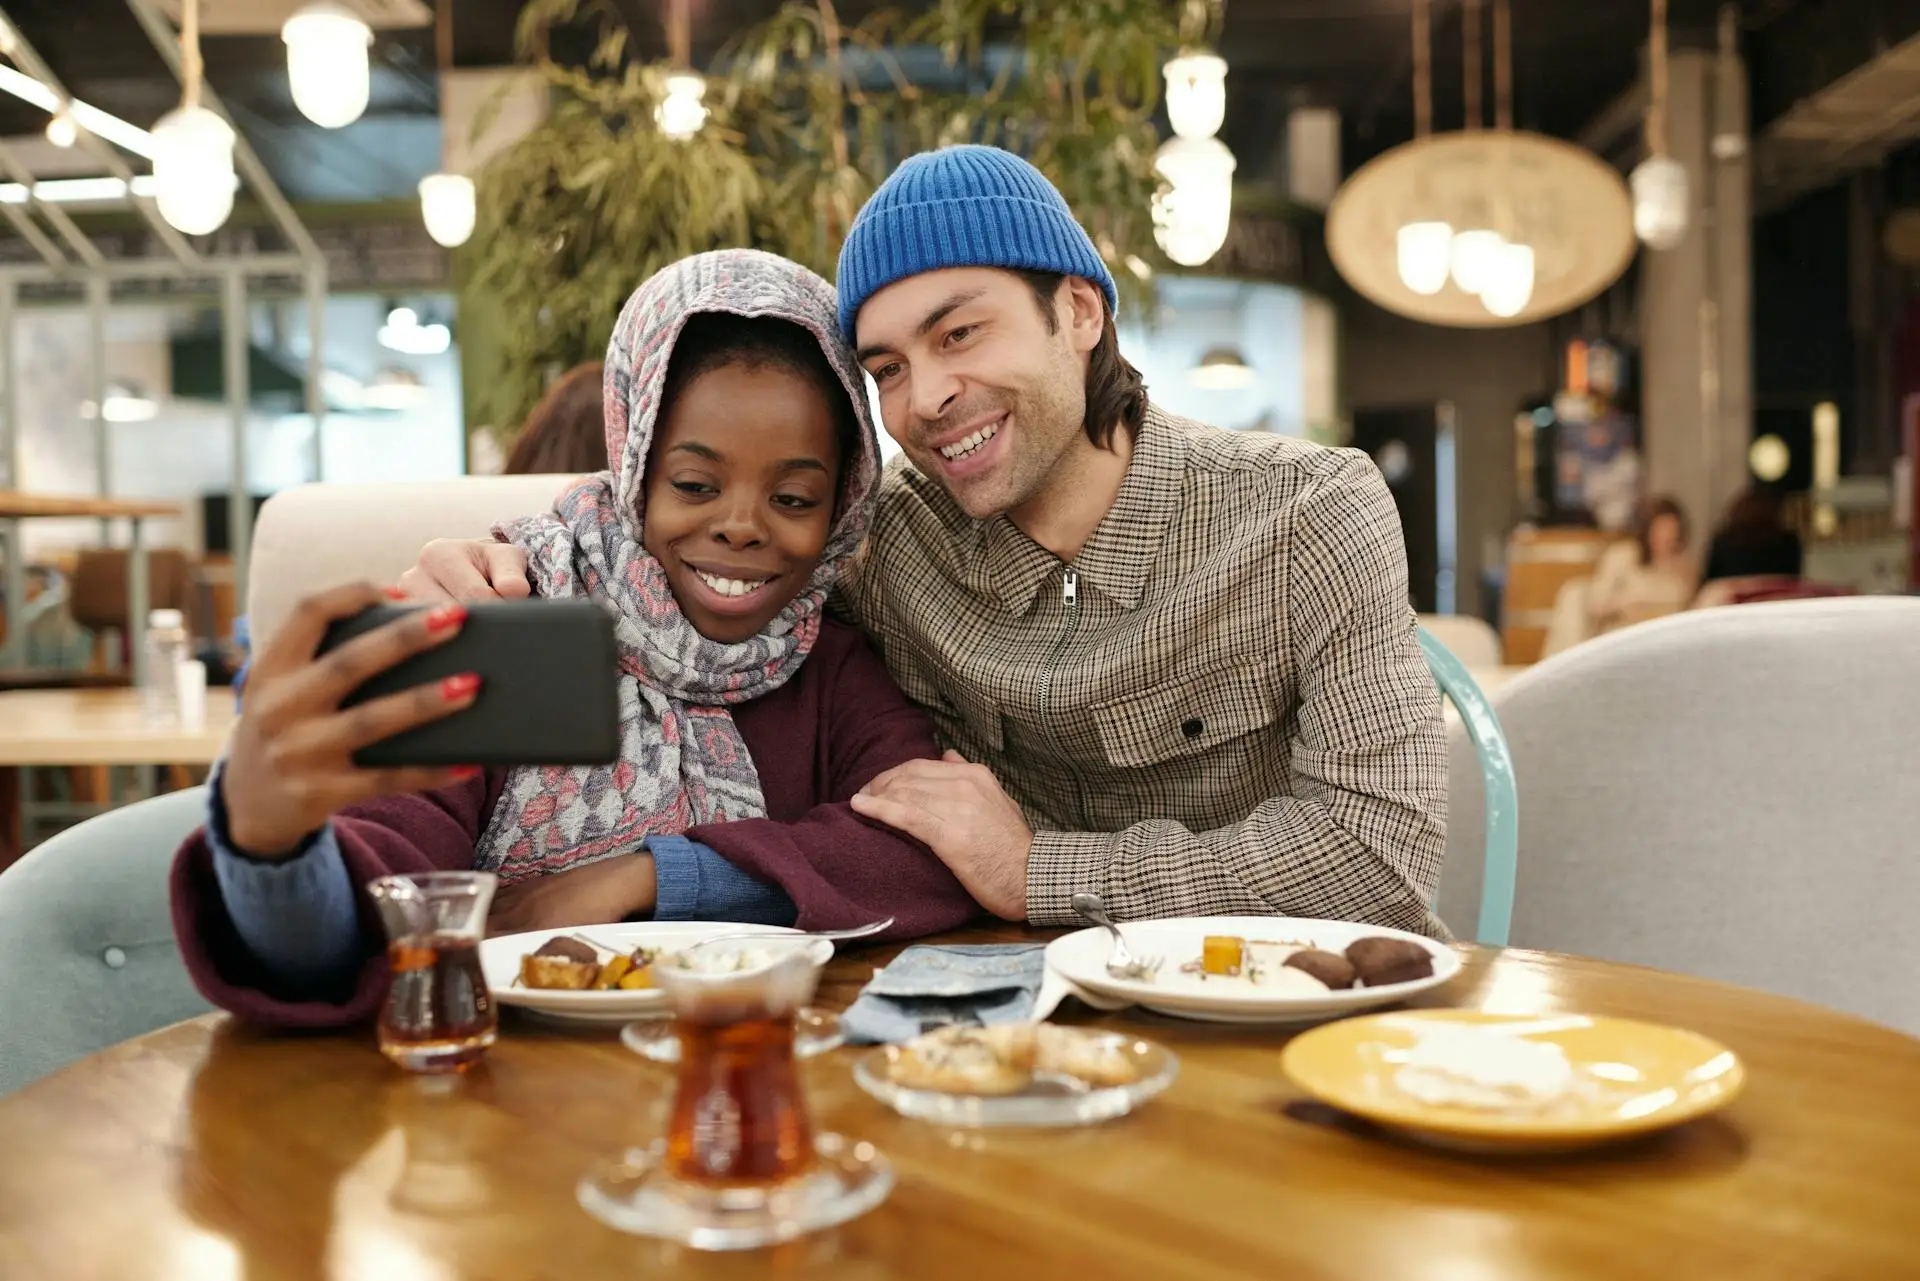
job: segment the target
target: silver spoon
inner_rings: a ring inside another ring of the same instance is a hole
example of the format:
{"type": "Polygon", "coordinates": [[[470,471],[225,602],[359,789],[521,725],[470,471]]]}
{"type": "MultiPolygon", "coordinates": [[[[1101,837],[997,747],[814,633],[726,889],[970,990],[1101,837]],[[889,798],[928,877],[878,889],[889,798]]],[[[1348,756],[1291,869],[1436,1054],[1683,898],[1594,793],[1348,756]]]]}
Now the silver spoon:
{"type": "Polygon", "coordinates": [[[1118,928],[1109,915],[1101,898],[1094,893],[1080,892],[1070,896],[1070,905],[1077,914],[1106,929],[1112,940],[1112,948],[1106,963],[1106,971],[1112,978],[1140,981],[1150,980],[1164,962],[1158,957],[1135,958],[1118,928]]]}

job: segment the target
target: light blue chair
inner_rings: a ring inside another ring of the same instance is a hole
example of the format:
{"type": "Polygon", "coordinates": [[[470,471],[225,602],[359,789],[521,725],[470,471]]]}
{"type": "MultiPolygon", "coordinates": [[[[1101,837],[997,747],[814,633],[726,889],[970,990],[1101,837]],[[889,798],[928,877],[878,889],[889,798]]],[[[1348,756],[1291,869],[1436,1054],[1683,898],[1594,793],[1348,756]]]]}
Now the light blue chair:
{"type": "Polygon", "coordinates": [[[1517,874],[1518,822],[1517,785],[1506,738],[1491,704],[1463,664],[1423,626],[1417,631],[1420,645],[1441,691],[1458,709],[1480,763],[1485,793],[1485,846],[1478,919],[1473,940],[1486,946],[1506,946],[1509,937],[1517,874]]]}
{"type": "Polygon", "coordinates": [[[152,798],[91,818],[41,844],[0,875],[0,1096],[118,1041],[206,1012],[212,1007],[196,992],[183,965],[171,925],[167,880],[175,849],[204,818],[205,788],[195,787],[152,798]]]}

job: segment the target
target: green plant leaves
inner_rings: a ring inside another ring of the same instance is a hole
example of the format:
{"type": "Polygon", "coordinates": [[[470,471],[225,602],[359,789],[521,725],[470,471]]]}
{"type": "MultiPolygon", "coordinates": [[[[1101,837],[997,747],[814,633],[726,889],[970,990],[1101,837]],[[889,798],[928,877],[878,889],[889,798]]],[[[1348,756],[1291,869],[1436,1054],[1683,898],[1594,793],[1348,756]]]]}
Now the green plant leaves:
{"type": "Polygon", "coordinates": [[[553,87],[548,119],[492,159],[478,175],[477,233],[461,252],[463,308],[484,308],[501,350],[477,375],[476,409],[510,437],[553,375],[603,353],[621,304],[645,277],[687,254],[747,244],[786,255],[830,277],[854,213],[896,163],[916,151],[968,140],[1004,146],[1026,155],[1059,186],[1129,294],[1146,287],[1123,263],[1130,255],[1159,265],[1148,204],[1159,186],[1152,169],[1161,62],[1180,44],[1182,8],[1206,0],[1081,0],[1070,6],[1034,0],[941,0],[923,9],[880,9],[856,24],[841,24],[828,0],[794,0],[729,44],[708,74],[708,123],[690,140],[667,139],[653,123],[669,66],[630,61],[634,41],[611,0],[528,0],[516,31],[517,48],[553,87]],[[588,68],[559,65],[546,52],[553,27],[593,24],[588,68]]]}

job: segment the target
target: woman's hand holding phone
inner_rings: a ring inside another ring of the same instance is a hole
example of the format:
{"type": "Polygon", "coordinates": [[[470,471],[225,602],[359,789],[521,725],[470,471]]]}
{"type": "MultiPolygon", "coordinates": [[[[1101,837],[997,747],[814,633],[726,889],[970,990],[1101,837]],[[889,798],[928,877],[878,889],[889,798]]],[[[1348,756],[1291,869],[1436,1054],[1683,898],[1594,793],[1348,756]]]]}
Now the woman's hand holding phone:
{"type": "Polygon", "coordinates": [[[330,625],[375,605],[403,598],[397,590],[358,584],[318,593],[303,600],[254,662],[227,757],[222,783],[230,841],[249,856],[270,859],[289,856],[334,813],[376,796],[433,789],[475,774],[477,766],[362,769],[351,758],[358,749],[471,706],[481,689],[478,674],[462,673],[343,709],[340,703],[369,678],[458,635],[467,610],[456,602],[416,611],[319,655],[330,625]]]}

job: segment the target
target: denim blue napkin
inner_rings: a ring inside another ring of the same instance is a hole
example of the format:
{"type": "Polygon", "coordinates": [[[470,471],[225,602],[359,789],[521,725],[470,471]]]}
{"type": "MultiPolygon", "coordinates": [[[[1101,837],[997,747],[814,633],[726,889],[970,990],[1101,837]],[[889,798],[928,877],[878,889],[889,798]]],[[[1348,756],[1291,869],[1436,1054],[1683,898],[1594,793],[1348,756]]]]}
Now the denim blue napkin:
{"type": "Polygon", "coordinates": [[[949,1024],[988,1025],[1025,1021],[1031,1016],[1045,969],[1043,944],[949,945],[925,944],[907,948],[875,976],[841,1018],[842,1030],[850,1044],[897,1043],[949,1024]]]}

